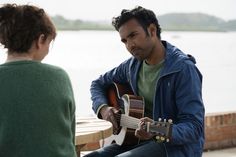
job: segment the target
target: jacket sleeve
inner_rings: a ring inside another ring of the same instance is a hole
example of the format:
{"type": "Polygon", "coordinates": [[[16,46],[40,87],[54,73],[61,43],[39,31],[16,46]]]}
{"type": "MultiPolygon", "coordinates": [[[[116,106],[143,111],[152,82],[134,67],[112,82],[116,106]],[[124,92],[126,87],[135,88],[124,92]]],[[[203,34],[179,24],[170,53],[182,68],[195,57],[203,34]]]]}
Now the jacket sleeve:
{"type": "Polygon", "coordinates": [[[175,99],[176,97],[177,116],[177,120],[173,126],[172,133],[172,144],[178,144],[178,145],[196,142],[199,141],[199,138],[204,138],[204,119],[205,111],[202,99],[202,75],[194,64],[189,64],[185,62],[185,64],[183,64],[183,68],[179,73],[177,76],[176,85],[176,94],[175,99]]]}
{"type": "Polygon", "coordinates": [[[130,59],[122,63],[117,67],[116,67],[102,75],[99,76],[99,78],[93,81],[92,81],[90,89],[91,97],[93,104],[92,103],[92,108],[96,114],[100,105],[104,104],[108,104],[106,95],[106,91],[109,85],[110,85],[114,82],[124,84],[124,83],[128,83],[129,67],[130,59]]]}

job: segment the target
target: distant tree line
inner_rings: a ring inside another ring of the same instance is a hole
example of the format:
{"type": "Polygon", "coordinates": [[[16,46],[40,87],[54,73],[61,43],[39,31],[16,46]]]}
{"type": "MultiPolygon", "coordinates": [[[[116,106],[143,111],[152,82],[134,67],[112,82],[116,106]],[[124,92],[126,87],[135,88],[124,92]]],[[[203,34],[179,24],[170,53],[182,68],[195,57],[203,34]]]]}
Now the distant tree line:
{"type": "MultiPolygon", "coordinates": [[[[157,17],[158,19],[162,29],[166,31],[236,31],[236,20],[234,20],[226,21],[220,18],[213,16],[205,14],[199,13],[170,13],[172,14],[168,14],[162,15],[157,17]]],[[[56,26],[58,30],[114,30],[114,29],[110,23],[106,22],[85,21],[79,20],[71,20],[67,19],[62,16],[57,15],[57,16],[52,17],[52,19],[56,26]]]]}
{"type": "Polygon", "coordinates": [[[79,20],[70,20],[63,17],[63,16],[58,15],[53,17],[52,18],[52,19],[58,30],[110,30],[114,29],[108,24],[104,22],[85,21],[79,20]]]}
{"type": "Polygon", "coordinates": [[[158,17],[161,26],[164,30],[183,31],[236,31],[236,20],[226,21],[223,20],[223,19],[205,14],[199,13],[173,13],[171,14],[166,14],[158,17]]]}

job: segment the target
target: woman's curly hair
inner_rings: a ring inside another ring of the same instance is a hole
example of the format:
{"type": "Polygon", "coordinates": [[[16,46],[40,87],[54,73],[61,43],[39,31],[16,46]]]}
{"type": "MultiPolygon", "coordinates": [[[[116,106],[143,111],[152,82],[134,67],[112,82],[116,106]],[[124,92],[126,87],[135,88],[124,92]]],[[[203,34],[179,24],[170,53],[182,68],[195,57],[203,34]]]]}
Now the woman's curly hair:
{"type": "Polygon", "coordinates": [[[56,30],[54,25],[47,14],[46,14],[44,10],[35,6],[29,5],[6,4],[1,7],[0,8],[0,42],[4,47],[8,49],[8,53],[14,52],[21,53],[28,52],[28,51],[32,45],[33,41],[37,40],[42,33],[45,37],[45,41],[46,40],[48,36],[52,36],[54,40],[56,36],[56,30]]]}

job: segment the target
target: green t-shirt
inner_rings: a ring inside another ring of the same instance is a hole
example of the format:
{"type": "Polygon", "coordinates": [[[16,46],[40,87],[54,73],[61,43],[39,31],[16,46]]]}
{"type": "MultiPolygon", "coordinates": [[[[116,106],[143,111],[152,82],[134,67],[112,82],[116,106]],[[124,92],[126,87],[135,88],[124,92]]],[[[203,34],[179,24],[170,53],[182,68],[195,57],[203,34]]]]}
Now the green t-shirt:
{"type": "Polygon", "coordinates": [[[16,61],[14,62],[10,62],[0,65],[0,156],[3,157],[76,157],[76,153],[74,144],[75,140],[75,103],[71,83],[67,74],[65,71],[58,67],[34,61],[16,61]]]}
{"type": "Polygon", "coordinates": [[[139,95],[144,97],[145,105],[145,116],[152,118],[153,108],[153,99],[155,91],[156,86],[156,82],[159,76],[160,71],[163,65],[164,60],[158,64],[154,65],[148,65],[144,60],[140,69],[138,77],[138,93],[139,95]]]}

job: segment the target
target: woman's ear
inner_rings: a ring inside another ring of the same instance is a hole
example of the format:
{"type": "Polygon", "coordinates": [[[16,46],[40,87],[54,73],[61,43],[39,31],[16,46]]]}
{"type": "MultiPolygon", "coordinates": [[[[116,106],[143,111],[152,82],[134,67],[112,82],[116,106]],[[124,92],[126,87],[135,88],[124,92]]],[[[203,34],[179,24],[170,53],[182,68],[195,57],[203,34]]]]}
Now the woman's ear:
{"type": "Polygon", "coordinates": [[[45,41],[45,35],[43,34],[41,34],[38,38],[36,42],[36,47],[39,49],[42,47],[45,41]]]}

